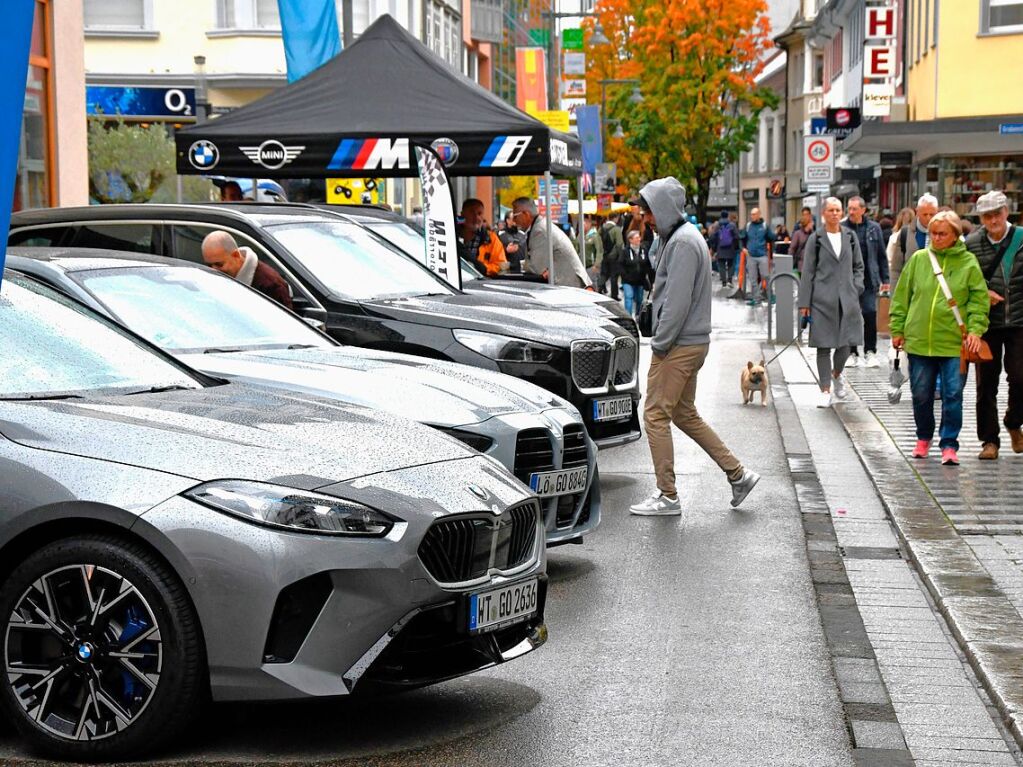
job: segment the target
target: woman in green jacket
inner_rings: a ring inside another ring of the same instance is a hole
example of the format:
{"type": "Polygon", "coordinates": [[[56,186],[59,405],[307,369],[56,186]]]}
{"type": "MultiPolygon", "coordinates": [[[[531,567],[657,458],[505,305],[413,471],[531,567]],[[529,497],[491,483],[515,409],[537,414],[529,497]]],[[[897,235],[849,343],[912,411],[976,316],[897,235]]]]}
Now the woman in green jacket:
{"type": "Polygon", "coordinates": [[[946,211],[935,214],[929,225],[931,248],[917,251],[905,265],[898,282],[890,307],[890,329],[893,347],[906,349],[910,364],[910,378],[917,442],[912,454],[914,458],[926,458],[935,432],[933,405],[936,382],[940,374],[942,405],[939,446],[943,465],[958,465],[958,437],[962,424],[962,393],[966,377],[960,373],[960,351],[964,343],[971,352],[980,348],[980,337],[987,331],[989,307],[987,285],[975,256],[968,251],[961,240],[962,224],[955,212],[946,211]],[[964,337],[935,274],[930,256],[932,250],[962,316],[968,334],[964,337]]]}

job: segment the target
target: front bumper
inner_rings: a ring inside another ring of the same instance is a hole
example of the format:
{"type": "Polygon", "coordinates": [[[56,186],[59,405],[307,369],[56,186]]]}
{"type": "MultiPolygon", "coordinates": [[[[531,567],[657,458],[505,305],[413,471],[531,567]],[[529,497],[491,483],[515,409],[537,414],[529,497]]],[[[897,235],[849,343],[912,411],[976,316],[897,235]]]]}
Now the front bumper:
{"type": "Polygon", "coordinates": [[[509,577],[498,575],[459,588],[441,586],[429,573],[418,556],[419,544],[434,521],[465,512],[479,513],[529,500],[524,488],[482,457],[366,477],[348,484],[348,496],[377,497],[374,504],[407,521],[383,539],[344,539],[268,529],[218,512],[178,496],[145,513],[138,524],[148,526],[149,537],[172,549],[171,561],[185,559],[193,570],[183,579],[197,610],[204,638],[214,700],[276,700],[347,695],[358,690],[367,673],[381,683],[422,685],[463,674],[516,657],[542,644],[545,588],[540,589],[537,612],[529,618],[471,642],[450,617],[452,606],[464,605],[469,593],[534,578],[543,579],[547,560],[541,544],[530,564],[509,577]],[[489,505],[467,499],[456,506],[459,487],[451,486],[467,469],[475,469],[475,483],[490,492],[489,505]],[[281,620],[303,623],[291,657],[275,657],[275,647],[290,644],[279,640],[281,620]],[[437,502],[423,491],[426,476],[451,491],[437,502]],[[320,595],[302,606],[302,597],[314,591],[320,595]],[[405,485],[419,487],[418,497],[403,490],[405,485]],[[383,503],[388,492],[395,492],[394,503],[383,503]],[[300,597],[286,604],[287,594],[300,597]],[[502,482],[489,481],[491,472],[502,482]]]}

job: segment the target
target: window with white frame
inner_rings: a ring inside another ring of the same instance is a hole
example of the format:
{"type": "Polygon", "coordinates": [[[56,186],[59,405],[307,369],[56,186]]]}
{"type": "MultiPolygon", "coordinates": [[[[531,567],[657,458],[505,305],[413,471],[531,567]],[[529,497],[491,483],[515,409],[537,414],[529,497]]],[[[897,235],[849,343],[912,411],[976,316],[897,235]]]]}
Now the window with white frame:
{"type": "Polygon", "coordinates": [[[426,6],[425,33],[425,44],[442,58],[455,70],[462,71],[463,61],[461,19],[450,7],[443,3],[430,0],[426,6]]]}
{"type": "Polygon", "coordinates": [[[244,30],[261,30],[280,31],[280,25],[279,10],[277,0],[217,0],[217,27],[221,29],[244,30]]]}
{"type": "Polygon", "coordinates": [[[151,0],[84,0],[84,29],[89,30],[94,29],[117,30],[144,30],[151,29],[151,0]]]}
{"type": "Polygon", "coordinates": [[[987,33],[1023,32],[1023,0],[982,0],[981,33],[987,33]]]}

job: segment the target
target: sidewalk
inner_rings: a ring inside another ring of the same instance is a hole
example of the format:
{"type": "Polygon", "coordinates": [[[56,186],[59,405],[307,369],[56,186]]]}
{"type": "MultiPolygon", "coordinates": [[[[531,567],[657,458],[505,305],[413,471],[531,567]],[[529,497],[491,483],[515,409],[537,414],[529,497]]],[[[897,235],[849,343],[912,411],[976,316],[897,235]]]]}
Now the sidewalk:
{"type": "Polygon", "coordinates": [[[900,725],[916,763],[1016,763],[985,707],[990,701],[1016,740],[1023,744],[1023,617],[1023,505],[1021,501],[1023,457],[1004,452],[999,462],[977,462],[972,381],[967,388],[960,468],[942,467],[937,459],[915,462],[907,458],[915,440],[908,386],[899,406],[887,402],[887,369],[850,368],[847,377],[854,392],[847,402],[825,411],[814,408],[813,351],[789,349],[778,362],[801,423],[826,496],[850,582],[900,725]],[[857,473],[867,477],[876,493],[851,492],[857,473]],[[931,599],[947,622],[937,620],[931,608],[931,599]],[[917,568],[899,558],[904,554],[917,568]]]}

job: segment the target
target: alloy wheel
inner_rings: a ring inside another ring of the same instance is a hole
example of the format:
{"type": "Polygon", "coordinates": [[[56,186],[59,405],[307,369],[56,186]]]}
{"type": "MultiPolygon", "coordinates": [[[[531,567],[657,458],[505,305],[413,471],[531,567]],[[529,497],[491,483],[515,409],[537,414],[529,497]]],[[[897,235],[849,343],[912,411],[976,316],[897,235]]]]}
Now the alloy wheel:
{"type": "Polygon", "coordinates": [[[107,738],[128,729],[149,705],[160,684],[164,655],[160,628],[150,605],[136,586],[114,570],[90,564],[74,564],[52,570],[35,580],[18,599],[8,619],[3,649],[4,671],[18,704],[35,724],[62,740],[91,741],[107,738]]]}

